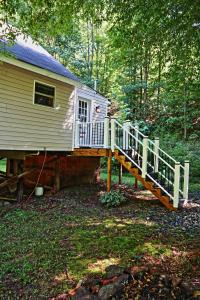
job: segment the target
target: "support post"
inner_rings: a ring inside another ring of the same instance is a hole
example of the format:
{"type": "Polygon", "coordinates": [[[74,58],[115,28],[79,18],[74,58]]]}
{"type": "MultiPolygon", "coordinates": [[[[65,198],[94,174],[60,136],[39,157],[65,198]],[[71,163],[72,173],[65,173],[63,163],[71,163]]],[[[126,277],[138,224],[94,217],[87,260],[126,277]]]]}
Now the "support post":
{"type": "Polygon", "coordinates": [[[17,184],[17,202],[21,202],[23,199],[24,185],[24,179],[22,178],[20,178],[17,184]]]}
{"type": "Polygon", "coordinates": [[[55,185],[56,191],[59,191],[60,189],[60,161],[58,158],[55,163],[55,185]]]}
{"type": "Polygon", "coordinates": [[[122,184],[122,178],[123,172],[123,168],[122,164],[119,163],[119,184],[122,184]]]}
{"type": "MultiPolygon", "coordinates": [[[[24,186],[24,178],[22,177],[18,179],[17,186],[17,196],[16,198],[18,202],[21,202],[23,200],[24,186]]],[[[17,176],[18,170],[19,168],[20,173],[24,171],[24,161],[19,162],[18,160],[14,160],[13,163],[14,172],[14,176],[17,176]]]]}
{"type": "Polygon", "coordinates": [[[135,176],[134,188],[137,189],[138,187],[138,181],[136,177],[135,176]]]}
{"type": "Polygon", "coordinates": [[[109,146],[109,117],[105,117],[104,122],[104,148],[108,148],[109,146]]]}
{"type": "Polygon", "coordinates": [[[111,188],[111,183],[112,167],[112,152],[110,149],[109,152],[107,163],[107,192],[110,192],[111,188]]]}
{"type": "Polygon", "coordinates": [[[115,142],[116,138],[115,129],[115,118],[111,118],[111,151],[114,152],[115,148],[115,142]]]}
{"type": "Polygon", "coordinates": [[[178,208],[179,199],[179,195],[180,181],[180,162],[176,162],[175,165],[174,180],[174,191],[173,206],[174,208],[178,208]]]}
{"type": "Polygon", "coordinates": [[[18,160],[17,159],[13,159],[13,174],[14,176],[18,175],[18,160]]]}
{"type": "Polygon", "coordinates": [[[142,162],[142,178],[145,178],[147,173],[147,162],[148,146],[148,138],[146,135],[143,139],[143,147],[142,162]]]}
{"type": "Polygon", "coordinates": [[[135,144],[135,150],[138,151],[138,146],[139,132],[139,127],[137,123],[135,125],[135,139],[136,137],[135,144]]]}
{"type": "Polygon", "coordinates": [[[186,200],[187,202],[188,198],[189,184],[189,161],[186,160],[184,163],[184,181],[183,194],[184,200],[186,200]]]}
{"type": "Polygon", "coordinates": [[[79,132],[79,122],[77,119],[75,122],[75,148],[79,148],[80,133],[79,132]]]}
{"type": "Polygon", "coordinates": [[[159,164],[159,138],[157,137],[155,137],[154,142],[154,154],[155,152],[154,157],[154,172],[158,173],[156,172],[158,172],[159,164]]]}
{"type": "Polygon", "coordinates": [[[6,176],[9,177],[10,175],[10,160],[11,159],[7,158],[6,163],[6,176]]]}

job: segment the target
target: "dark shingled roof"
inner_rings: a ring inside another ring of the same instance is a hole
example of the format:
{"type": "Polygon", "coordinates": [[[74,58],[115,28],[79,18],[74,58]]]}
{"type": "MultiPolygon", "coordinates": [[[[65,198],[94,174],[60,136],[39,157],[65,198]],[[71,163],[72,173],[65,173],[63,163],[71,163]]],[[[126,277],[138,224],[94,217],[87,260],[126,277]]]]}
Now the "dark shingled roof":
{"type": "Polygon", "coordinates": [[[5,51],[6,51],[12,54],[15,58],[19,60],[44,69],[60,75],[75,81],[79,81],[79,78],[77,77],[67,69],[51,55],[43,48],[39,45],[33,42],[31,38],[29,37],[25,39],[23,36],[18,36],[14,45],[9,46],[7,42],[4,40],[0,40],[0,52],[5,51]]]}

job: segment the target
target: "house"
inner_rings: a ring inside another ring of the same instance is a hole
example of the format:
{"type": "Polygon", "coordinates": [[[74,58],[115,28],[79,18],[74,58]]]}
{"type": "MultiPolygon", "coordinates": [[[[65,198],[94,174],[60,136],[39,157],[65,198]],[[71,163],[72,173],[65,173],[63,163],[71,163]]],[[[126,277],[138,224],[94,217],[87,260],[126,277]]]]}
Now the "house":
{"type": "Polygon", "coordinates": [[[16,190],[18,200],[22,199],[23,187],[34,190],[36,186],[41,185],[47,190],[54,188],[58,190],[65,186],[84,183],[88,184],[97,180],[99,172],[100,157],[107,157],[107,168],[108,172],[107,183],[107,191],[111,190],[111,176],[112,156],[119,162],[119,166],[124,168],[169,209],[173,210],[177,208],[181,199],[188,199],[189,165],[187,161],[182,165],[160,148],[159,139],[151,140],[141,132],[137,126],[133,126],[130,122],[120,123],[113,118],[107,118],[108,99],[86,86],[81,84],[80,80],[40,46],[32,41],[29,37],[18,36],[14,45],[10,46],[5,40],[1,40],[0,71],[0,158],[7,158],[6,174],[0,173],[0,189],[8,189],[12,192],[16,190]]]}
{"type": "MultiPolygon", "coordinates": [[[[18,162],[23,161],[26,169],[33,164],[38,164],[39,168],[41,158],[46,152],[46,164],[54,155],[62,159],[63,177],[63,182],[57,184],[57,189],[68,184],[78,183],[92,181],[92,178],[99,166],[99,158],[75,157],[71,156],[73,149],[81,145],[85,147],[90,147],[93,138],[93,145],[95,141],[103,143],[103,134],[100,127],[104,124],[104,120],[107,114],[107,108],[109,103],[108,99],[81,83],[77,77],[49,54],[44,48],[32,41],[31,37],[25,37],[21,35],[16,37],[16,42],[11,47],[5,40],[1,40],[0,73],[0,157],[7,158],[7,175],[14,174],[18,174],[18,162]],[[97,126],[97,129],[92,128],[94,121],[97,126]],[[78,136],[76,136],[77,128],[79,129],[78,136]],[[14,162],[14,167],[9,165],[14,162]]],[[[46,175],[41,178],[41,183],[47,185],[54,183],[48,177],[56,177],[48,171],[48,176],[46,175]]],[[[29,175],[27,180],[35,182],[38,171],[33,174],[29,175]]],[[[49,166],[53,168],[53,161],[49,166]]]]}

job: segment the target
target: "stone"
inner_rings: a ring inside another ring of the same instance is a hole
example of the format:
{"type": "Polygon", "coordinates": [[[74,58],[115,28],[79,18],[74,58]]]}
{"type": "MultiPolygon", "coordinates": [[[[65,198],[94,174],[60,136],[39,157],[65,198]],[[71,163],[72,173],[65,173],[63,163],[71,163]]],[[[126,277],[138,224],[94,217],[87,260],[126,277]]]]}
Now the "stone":
{"type": "Polygon", "coordinates": [[[118,295],[123,291],[124,287],[124,286],[128,284],[130,275],[128,274],[123,274],[117,278],[114,282],[114,283],[103,286],[99,291],[98,295],[100,299],[101,300],[106,300],[110,299],[116,295],[118,295]]]}
{"type": "Polygon", "coordinates": [[[118,289],[117,290],[117,286],[113,283],[114,284],[109,284],[102,287],[99,291],[98,295],[100,300],[108,300],[116,294],[118,289]]]}
{"type": "Polygon", "coordinates": [[[70,296],[70,299],[73,300],[98,300],[99,298],[95,295],[91,294],[87,289],[83,287],[78,287],[80,288],[77,288],[74,295],[70,296]]]}
{"type": "Polygon", "coordinates": [[[110,278],[121,275],[124,271],[124,268],[122,266],[116,265],[111,265],[105,268],[106,275],[106,278],[110,278]]]}
{"type": "Polygon", "coordinates": [[[119,289],[118,290],[122,288],[126,285],[131,281],[131,276],[127,274],[122,274],[122,275],[118,277],[118,279],[114,282],[115,286],[119,289]]]}

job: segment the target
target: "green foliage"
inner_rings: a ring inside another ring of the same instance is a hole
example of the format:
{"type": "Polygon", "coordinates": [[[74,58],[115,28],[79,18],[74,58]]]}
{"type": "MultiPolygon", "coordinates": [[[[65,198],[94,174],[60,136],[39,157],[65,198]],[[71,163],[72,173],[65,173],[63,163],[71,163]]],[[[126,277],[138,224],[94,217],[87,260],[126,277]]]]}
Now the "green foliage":
{"type": "Polygon", "coordinates": [[[100,196],[100,202],[104,205],[108,207],[115,207],[120,205],[126,202],[126,199],[123,194],[119,191],[112,191],[108,192],[100,196]]]}
{"type": "Polygon", "coordinates": [[[173,157],[178,161],[179,161],[183,164],[184,164],[184,160],[189,160],[190,162],[190,192],[194,193],[199,191],[200,189],[200,171],[199,173],[200,167],[200,143],[196,135],[193,134],[189,139],[188,141],[183,141],[178,138],[177,135],[167,134],[161,136],[161,141],[160,141],[162,149],[166,151],[173,157]]]}

